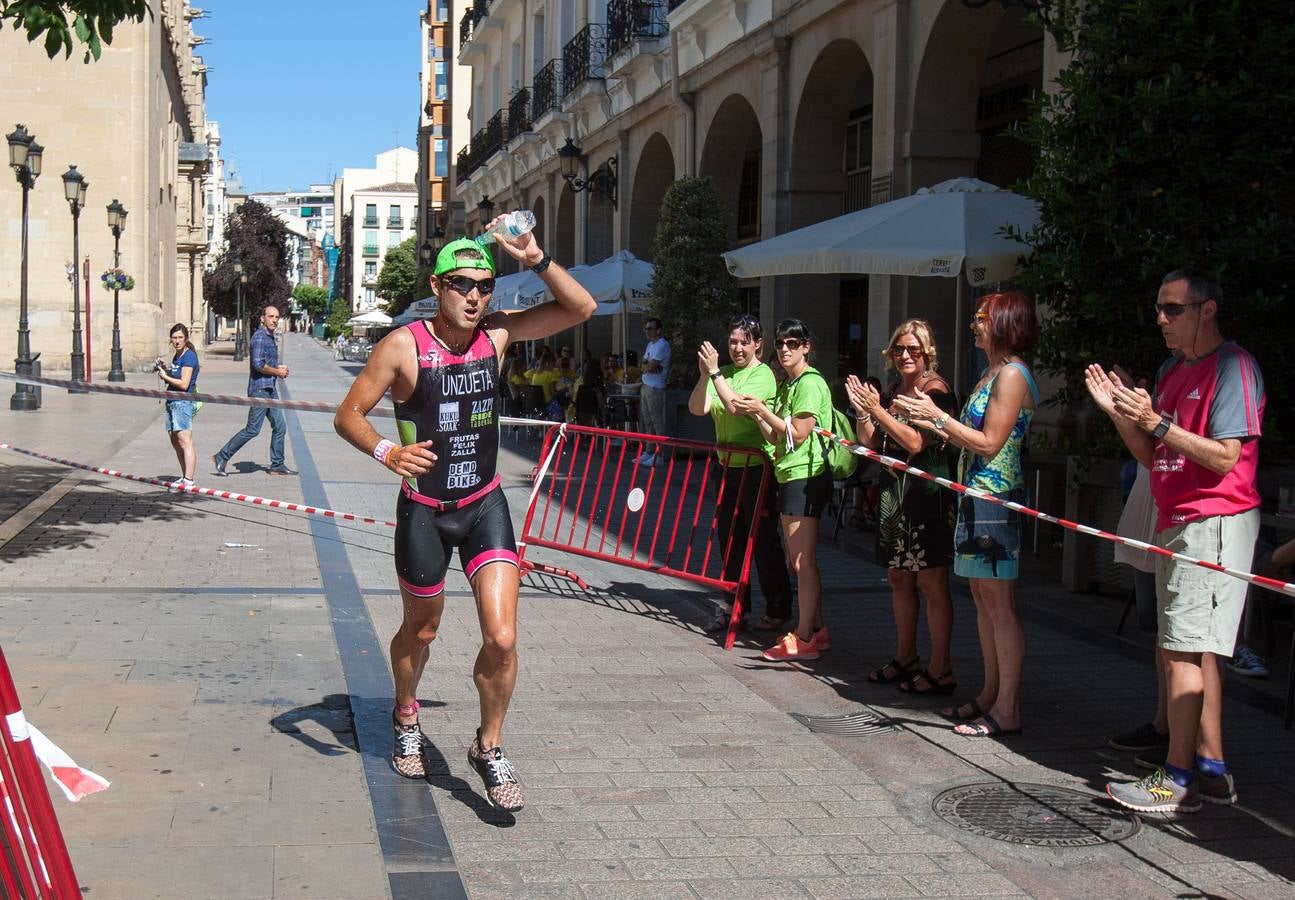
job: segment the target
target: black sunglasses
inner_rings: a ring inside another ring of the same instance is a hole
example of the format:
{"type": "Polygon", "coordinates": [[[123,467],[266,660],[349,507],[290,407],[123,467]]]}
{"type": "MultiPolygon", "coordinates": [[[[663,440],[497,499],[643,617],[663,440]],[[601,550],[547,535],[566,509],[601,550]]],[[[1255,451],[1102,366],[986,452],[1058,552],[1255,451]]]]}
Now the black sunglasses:
{"type": "Polygon", "coordinates": [[[786,348],[793,351],[798,349],[808,342],[793,338],[786,339],[776,339],[774,343],[777,349],[786,348]]]}
{"type": "Polygon", "coordinates": [[[1203,305],[1204,301],[1179,304],[1175,303],[1164,304],[1156,302],[1154,306],[1157,315],[1163,314],[1168,318],[1175,318],[1181,315],[1190,307],[1203,305]]]}
{"type": "Polygon", "coordinates": [[[475,287],[481,296],[488,296],[492,294],[495,288],[495,279],[490,277],[479,280],[463,275],[446,275],[441,278],[455,291],[466,296],[475,287]]]}

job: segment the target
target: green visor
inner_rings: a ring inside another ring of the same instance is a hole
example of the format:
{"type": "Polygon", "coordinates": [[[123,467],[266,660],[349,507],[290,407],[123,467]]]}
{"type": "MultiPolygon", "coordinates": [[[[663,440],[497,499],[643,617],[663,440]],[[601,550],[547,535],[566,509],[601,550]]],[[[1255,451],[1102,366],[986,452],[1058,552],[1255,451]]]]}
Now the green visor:
{"type": "Polygon", "coordinates": [[[472,238],[462,237],[445,245],[437,255],[434,271],[434,275],[439,276],[458,269],[479,269],[489,271],[492,275],[496,272],[490,251],[472,238]]]}

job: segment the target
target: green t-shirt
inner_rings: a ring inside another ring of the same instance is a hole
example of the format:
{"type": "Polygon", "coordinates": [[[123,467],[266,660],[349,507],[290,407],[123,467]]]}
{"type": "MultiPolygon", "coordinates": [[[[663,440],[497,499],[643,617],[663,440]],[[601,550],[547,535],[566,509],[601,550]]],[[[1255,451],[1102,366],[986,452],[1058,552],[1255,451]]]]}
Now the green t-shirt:
{"type": "MultiPolygon", "coordinates": [[[[763,435],[757,423],[746,415],[733,415],[726,411],[712,380],[707,386],[710,414],[714,420],[717,443],[735,445],[763,451],[766,446],[763,435]]],[[[777,386],[772,370],[762,362],[741,370],[732,365],[723,366],[720,370],[729,386],[736,394],[753,396],[766,404],[776,396],[777,386]]],[[[750,456],[746,457],[734,457],[730,465],[737,466],[750,466],[761,465],[760,457],[750,456]]],[[[722,461],[725,454],[717,451],[722,461]]]]}
{"type": "MultiPolygon", "coordinates": [[[[795,417],[805,412],[813,415],[817,427],[831,428],[832,419],[832,401],[827,383],[814,367],[808,367],[797,379],[784,381],[778,388],[772,409],[780,418],[795,417]]],[[[766,445],[774,460],[775,475],[780,484],[807,479],[821,473],[826,467],[821,439],[811,433],[801,444],[790,451],[785,450],[785,440],[780,438],[774,445],[766,445]]]]}

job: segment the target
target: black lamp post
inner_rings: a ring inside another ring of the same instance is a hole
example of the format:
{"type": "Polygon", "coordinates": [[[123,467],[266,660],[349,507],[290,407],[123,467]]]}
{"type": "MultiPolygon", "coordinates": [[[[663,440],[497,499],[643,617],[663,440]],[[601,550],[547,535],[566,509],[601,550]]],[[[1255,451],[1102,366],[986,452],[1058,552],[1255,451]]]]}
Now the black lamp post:
{"type": "Polygon", "coordinates": [[[73,164],[62,176],[67,200],[73,217],[73,260],[70,278],[74,303],[74,319],[71,356],[71,380],[73,384],[69,389],[69,393],[86,393],[85,380],[85,357],[83,349],[80,307],[79,261],[79,215],[85,205],[88,183],[73,164]]]}
{"type": "Polygon", "coordinates": [[[430,238],[422,243],[419,248],[419,260],[424,269],[431,268],[437,252],[430,238]]]}
{"type": "Polygon", "coordinates": [[[242,285],[246,283],[246,277],[243,273],[242,263],[237,261],[233,265],[233,270],[236,276],[236,325],[235,336],[234,361],[242,361],[244,357],[244,322],[242,292],[242,285]]]}
{"type": "MultiPolygon", "coordinates": [[[[14,132],[7,135],[10,164],[22,189],[21,219],[20,308],[15,374],[30,377],[33,373],[33,359],[30,349],[30,336],[28,320],[28,237],[29,193],[41,173],[43,149],[21,124],[17,124],[14,132]]],[[[30,384],[17,383],[10,404],[11,410],[33,411],[38,408],[35,390],[30,384]]]]}
{"type": "Polygon", "coordinates": [[[618,190],[618,171],[617,158],[613,156],[604,161],[586,180],[579,177],[580,168],[584,158],[583,150],[567,137],[565,144],[557,152],[560,162],[562,176],[574,194],[587,190],[604,193],[613,208],[617,208],[618,190]]]}
{"type": "MultiPolygon", "coordinates": [[[[119,309],[120,288],[114,288],[113,293],[114,300],[111,357],[110,370],[107,377],[110,382],[121,382],[126,380],[122,365],[122,352],[120,336],[119,309]]],[[[108,223],[114,238],[114,269],[118,269],[120,265],[119,243],[121,234],[124,229],[128,212],[115,197],[107,207],[108,223]]]]}

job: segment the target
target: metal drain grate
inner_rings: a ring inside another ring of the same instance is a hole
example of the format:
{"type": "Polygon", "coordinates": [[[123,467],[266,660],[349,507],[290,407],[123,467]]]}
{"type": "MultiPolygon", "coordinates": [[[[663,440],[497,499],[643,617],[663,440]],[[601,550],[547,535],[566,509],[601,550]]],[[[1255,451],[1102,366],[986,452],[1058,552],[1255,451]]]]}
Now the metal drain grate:
{"type": "Polygon", "coordinates": [[[979,835],[1015,844],[1056,848],[1092,846],[1124,840],[1139,832],[1140,820],[1094,796],[1060,787],[1025,783],[969,784],[945,791],[934,799],[932,807],[936,814],[952,825],[979,835]]]}
{"type": "Polygon", "coordinates": [[[853,736],[872,735],[896,730],[896,726],[891,719],[868,713],[861,713],[833,716],[812,716],[804,714],[792,713],[791,716],[812,732],[826,734],[853,736]]]}

